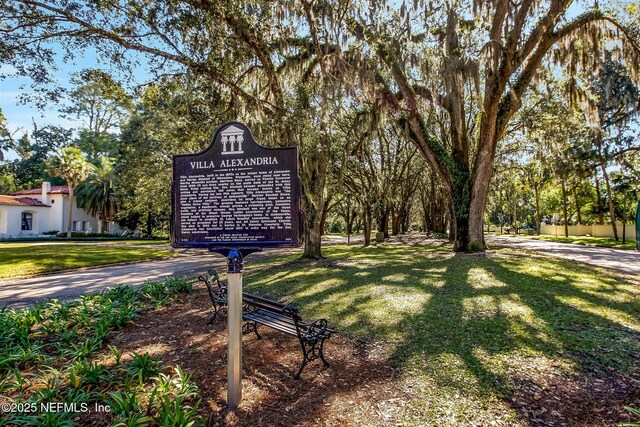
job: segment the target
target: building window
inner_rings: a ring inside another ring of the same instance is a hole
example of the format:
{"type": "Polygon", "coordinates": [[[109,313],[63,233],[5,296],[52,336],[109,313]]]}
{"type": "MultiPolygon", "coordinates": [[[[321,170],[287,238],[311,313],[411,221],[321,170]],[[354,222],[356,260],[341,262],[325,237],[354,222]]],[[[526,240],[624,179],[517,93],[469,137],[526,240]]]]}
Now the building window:
{"type": "Polygon", "coordinates": [[[72,226],[72,231],[75,231],[73,232],[77,231],[77,221],[73,221],[72,226]]]}
{"type": "Polygon", "coordinates": [[[21,230],[24,231],[28,231],[32,230],[33,222],[33,214],[29,212],[22,212],[21,226],[21,230]]]}

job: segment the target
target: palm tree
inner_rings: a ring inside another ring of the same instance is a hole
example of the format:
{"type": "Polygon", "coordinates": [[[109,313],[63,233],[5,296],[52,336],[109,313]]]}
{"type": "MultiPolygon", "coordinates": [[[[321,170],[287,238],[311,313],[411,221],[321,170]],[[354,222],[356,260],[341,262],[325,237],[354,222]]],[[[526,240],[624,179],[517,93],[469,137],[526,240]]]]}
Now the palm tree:
{"type": "Polygon", "coordinates": [[[104,229],[104,222],[113,220],[117,211],[117,205],[115,195],[115,176],[112,159],[106,156],[101,156],[97,165],[90,164],[90,172],[86,180],[81,183],[77,189],[77,206],[84,209],[92,215],[99,215],[99,224],[98,233],[102,233],[104,229]]]}
{"type": "Polygon", "coordinates": [[[72,223],[72,218],[74,191],[80,182],[86,178],[90,170],[90,166],[81,150],[74,147],[63,147],[58,153],[51,156],[46,162],[47,171],[50,175],[64,178],[67,182],[69,190],[69,206],[67,232],[67,238],[71,237],[72,223]]]}

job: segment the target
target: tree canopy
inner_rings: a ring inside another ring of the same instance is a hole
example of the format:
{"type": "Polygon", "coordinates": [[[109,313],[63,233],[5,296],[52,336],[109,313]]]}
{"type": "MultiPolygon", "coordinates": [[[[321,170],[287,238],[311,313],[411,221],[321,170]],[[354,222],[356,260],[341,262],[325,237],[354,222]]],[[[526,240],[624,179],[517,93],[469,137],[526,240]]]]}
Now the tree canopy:
{"type": "MultiPolygon", "coordinates": [[[[59,58],[56,49],[62,49],[69,58],[85,48],[95,49],[125,75],[140,66],[148,67],[156,84],[180,81],[175,99],[189,99],[191,117],[215,108],[215,117],[240,119],[256,130],[259,140],[272,145],[298,143],[301,147],[305,201],[307,257],[321,257],[319,237],[335,190],[344,184],[339,181],[351,155],[358,154],[354,141],[379,145],[380,129],[396,129],[395,141],[413,144],[431,169],[428,179],[406,175],[404,179],[418,186],[417,194],[436,193],[431,180],[436,180],[443,213],[431,216],[449,217],[456,250],[471,251],[484,249],[483,225],[498,148],[533,90],[544,84],[545,73],[566,73],[568,83],[560,88],[573,100],[581,91],[578,79],[593,80],[610,60],[623,67],[630,82],[639,83],[640,51],[637,8],[592,5],[576,16],[570,13],[571,0],[530,1],[458,2],[301,1],[121,1],[8,0],[0,9],[3,19],[0,61],[14,65],[18,74],[31,76],[35,82],[48,82],[59,58]]],[[[99,89],[101,98],[114,101],[110,105],[126,105],[113,79],[103,73],[85,73],[77,95],[94,130],[105,129],[107,109],[91,112],[91,96],[99,89]]],[[[394,201],[388,201],[378,216],[394,208],[394,201]]]]}

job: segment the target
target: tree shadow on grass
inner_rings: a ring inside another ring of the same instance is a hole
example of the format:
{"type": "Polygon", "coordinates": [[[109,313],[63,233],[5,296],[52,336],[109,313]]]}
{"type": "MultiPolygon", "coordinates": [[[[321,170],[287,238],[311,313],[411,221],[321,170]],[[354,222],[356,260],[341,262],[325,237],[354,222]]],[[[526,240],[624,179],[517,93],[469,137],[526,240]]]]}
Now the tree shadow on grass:
{"type": "Polygon", "coordinates": [[[635,355],[640,348],[638,293],[628,284],[590,268],[560,260],[531,260],[516,256],[453,256],[422,248],[391,247],[359,250],[335,248],[326,262],[291,264],[289,273],[262,271],[250,276],[250,288],[291,299],[315,317],[326,317],[359,338],[387,341],[395,362],[405,373],[411,386],[421,394],[421,404],[411,409],[427,423],[435,420],[460,423],[482,422],[509,416],[508,406],[514,408],[521,419],[531,424],[558,423],[583,424],[587,422],[614,423],[620,420],[621,405],[632,403],[639,390],[624,377],[637,371],[635,355]],[[600,382],[615,386],[617,394],[604,387],[600,390],[593,384],[600,382]],[[601,413],[601,405],[609,406],[607,413],[601,413]],[[601,399],[600,407],[593,403],[601,399]]]}

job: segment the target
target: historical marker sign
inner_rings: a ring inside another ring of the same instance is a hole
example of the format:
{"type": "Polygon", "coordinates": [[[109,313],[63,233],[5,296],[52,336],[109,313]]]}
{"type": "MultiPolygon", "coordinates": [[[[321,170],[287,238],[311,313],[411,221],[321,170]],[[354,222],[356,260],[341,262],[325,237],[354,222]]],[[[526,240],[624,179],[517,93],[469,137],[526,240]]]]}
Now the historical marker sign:
{"type": "Polygon", "coordinates": [[[248,128],[239,122],[228,122],[219,127],[214,134],[211,145],[203,152],[191,155],[177,155],[173,157],[172,228],[172,246],[177,247],[200,247],[204,248],[249,246],[258,247],[299,246],[301,241],[300,179],[298,175],[298,147],[268,148],[257,144],[248,128]]]}

